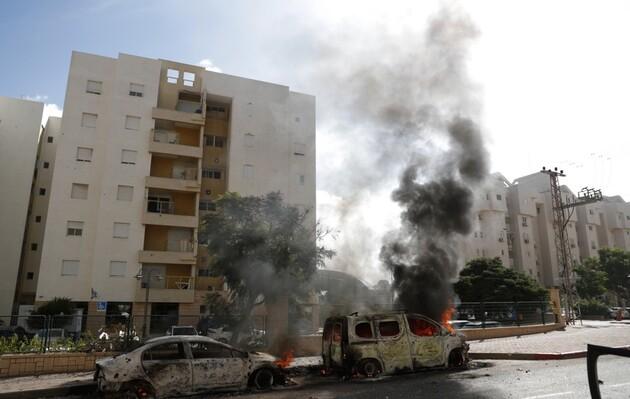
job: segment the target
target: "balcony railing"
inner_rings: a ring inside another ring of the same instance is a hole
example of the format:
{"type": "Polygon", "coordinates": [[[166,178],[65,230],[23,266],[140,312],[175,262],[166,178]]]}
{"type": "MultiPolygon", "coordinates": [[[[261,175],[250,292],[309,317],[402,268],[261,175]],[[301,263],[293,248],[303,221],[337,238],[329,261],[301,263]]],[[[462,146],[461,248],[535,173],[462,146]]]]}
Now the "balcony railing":
{"type": "Polygon", "coordinates": [[[153,137],[153,141],[155,142],[171,144],[180,144],[180,137],[179,133],[173,131],[162,129],[155,129],[153,137]]]}
{"type": "Polygon", "coordinates": [[[151,200],[147,200],[147,212],[165,214],[175,214],[174,209],[175,211],[175,203],[171,201],[151,200]]]}
{"type": "MultiPolygon", "coordinates": [[[[194,277],[188,276],[167,276],[161,280],[153,281],[150,288],[152,290],[166,289],[189,290],[194,290],[194,277]]],[[[141,282],[141,288],[147,288],[146,282],[141,282]]]]}

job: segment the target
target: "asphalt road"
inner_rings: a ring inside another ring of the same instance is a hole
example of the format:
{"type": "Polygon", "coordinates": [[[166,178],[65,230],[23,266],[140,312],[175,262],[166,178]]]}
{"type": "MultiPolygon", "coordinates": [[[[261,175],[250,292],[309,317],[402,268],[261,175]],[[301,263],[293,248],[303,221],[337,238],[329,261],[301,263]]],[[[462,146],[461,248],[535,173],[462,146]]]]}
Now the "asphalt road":
{"type": "MultiPolygon", "coordinates": [[[[244,398],[279,399],[299,398],[304,399],[329,399],[334,398],[347,399],[370,398],[395,399],[400,398],[501,398],[528,399],[546,399],[589,398],[586,364],[586,359],[574,359],[557,361],[510,361],[474,362],[471,369],[462,371],[433,371],[382,378],[376,381],[359,380],[341,381],[332,378],[312,377],[300,388],[284,388],[265,393],[254,393],[235,395],[244,398]]],[[[599,376],[603,383],[601,387],[602,398],[630,398],[630,358],[619,358],[601,357],[599,363],[599,376]]],[[[234,398],[233,395],[212,395],[199,397],[213,399],[229,397],[234,398]]]]}

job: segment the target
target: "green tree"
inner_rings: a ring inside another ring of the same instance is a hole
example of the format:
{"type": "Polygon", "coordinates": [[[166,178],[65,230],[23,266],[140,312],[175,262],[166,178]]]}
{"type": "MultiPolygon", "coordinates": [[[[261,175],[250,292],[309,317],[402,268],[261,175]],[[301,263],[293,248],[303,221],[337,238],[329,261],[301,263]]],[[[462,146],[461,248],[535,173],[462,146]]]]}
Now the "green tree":
{"type": "MultiPolygon", "coordinates": [[[[44,316],[55,316],[64,315],[69,316],[73,314],[74,310],[74,305],[71,299],[66,297],[56,297],[46,303],[38,306],[36,310],[31,313],[31,317],[28,318],[27,322],[31,328],[36,329],[44,328],[44,316]]],[[[52,327],[56,328],[60,328],[64,326],[69,322],[69,318],[57,317],[59,318],[54,319],[52,327]]]]}
{"type": "Polygon", "coordinates": [[[317,268],[323,266],[325,260],[333,256],[334,252],[320,245],[319,241],[327,232],[317,228],[308,227],[308,211],[302,211],[296,207],[285,204],[280,193],[273,192],[263,196],[252,196],[242,197],[234,193],[227,193],[215,201],[216,210],[204,217],[200,231],[200,242],[207,243],[209,258],[209,267],[213,273],[224,277],[230,291],[230,300],[237,309],[242,321],[236,328],[235,334],[246,328],[252,309],[256,304],[282,296],[306,294],[305,285],[317,268]]]}
{"type": "Polygon", "coordinates": [[[603,248],[598,251],[599,257],[599,262],[601,265],[602,270],[606,272],[608,280],[606,286],[611,291],[615,293],[618,299],[623,298],[627,300],[630,299],[630,280],[628,277],[630,274],[630,253],[617,248],[603,248]]]}
{"type": "Polygon", "coordinates": [[[576,284],[577,291],[581,298],[596,298],[602,296],[607,290],[608,277],[607,273],[603,270],[598,258],[587,258],[580,264],[575,267],[575,271],[578,277],[576,284]]]}
{"type": "Polygon", "coordinates": [[[547,300],[548,296],[547,290],[540,286],[536,281],[522,273],[503,267],[500,257],[492,258],[479,258],[469,261],[460,274],[460,279],[454,286],[455,291],[460,298],[462,302],[519,301],[540,301],[547,300]]]}

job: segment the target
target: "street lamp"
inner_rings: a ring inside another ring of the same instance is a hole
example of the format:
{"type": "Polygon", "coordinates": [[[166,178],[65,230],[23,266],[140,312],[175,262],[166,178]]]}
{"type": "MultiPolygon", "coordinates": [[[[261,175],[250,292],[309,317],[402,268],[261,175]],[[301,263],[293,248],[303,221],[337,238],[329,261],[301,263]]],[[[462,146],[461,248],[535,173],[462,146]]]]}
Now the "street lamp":
{"type": "MultiPolygon", "coordinates": [[[[151,280],[154,278],[159,281],[164,278],[160,275],[153,276],[154,270],[149,268],[146,272],[146,279],[144,280],[146,285],[145,290],[145,299],[144,320],[142,332],[143,339],[146,337],[146,330],[148,322],[148,308],[150,288],[151,284],[151,280]]],[[[141,269],[139,273],[134,277],[138,280],[143,280],[145,276],[144,275],[144,269],[141,269]]]]}

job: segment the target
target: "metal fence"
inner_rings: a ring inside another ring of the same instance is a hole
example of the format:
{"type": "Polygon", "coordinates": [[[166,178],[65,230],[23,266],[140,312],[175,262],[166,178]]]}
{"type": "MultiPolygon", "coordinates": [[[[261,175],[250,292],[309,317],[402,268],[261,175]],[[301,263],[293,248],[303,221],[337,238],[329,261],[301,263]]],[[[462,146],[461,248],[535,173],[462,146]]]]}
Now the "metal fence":
{"type": "Polygon", "coordinates": [[[248,323],[244,326],[240,335],[233,340],[233,331],[226,327],[226,320],[203,315],[155,314],[146,315],[104,314],[83,314],[46,316],[42,315],[0,315],[0,353],[19,352],[80,351],[106,350],[111,351],[128,351],[140,345],[147,339],[171,334],[171,326],[189,326],[195,328],[199,335],[207,336],[226,343],[234,342],[245,350],[266,346],[266,316],[252,316],[247,318],[248,323]]]}
{"type": "Polygon", "coordinates": [[[557,314],[553,312],[552,304],[544,301],[524,301],[522,302],[463,302],[456,306],[454,314],[452,316],[453,323],[461,328],[486,328],[506,326],[514,326],[557,323],[559,319],[557,314]]]}

